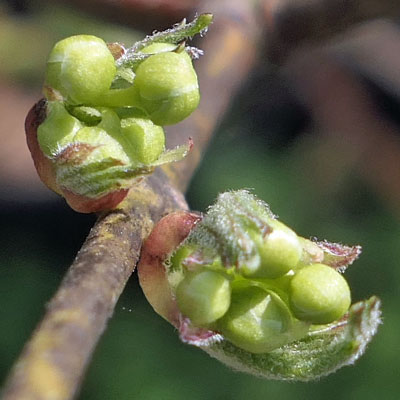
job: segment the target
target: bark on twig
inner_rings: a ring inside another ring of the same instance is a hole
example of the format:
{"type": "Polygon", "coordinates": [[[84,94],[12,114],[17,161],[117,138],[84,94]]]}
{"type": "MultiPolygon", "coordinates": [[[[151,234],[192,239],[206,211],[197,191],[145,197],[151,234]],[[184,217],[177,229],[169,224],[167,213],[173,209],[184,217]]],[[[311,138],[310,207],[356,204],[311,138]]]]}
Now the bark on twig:
{"type": "Polygon", "coordinates": [[[45,316],[26,345],[9,378],[3,393],[3,400],[41,400],[46,399],[63,400],[72,398],[77,390],[96,344],[114,310],[115,305],[139,257],[142,242],[147,236],[155,223],[164,215],[174,210],[188,208],[181,191],[185,189],[216,125],[238,86],[245,78],[252,64],[260,29],[253,19],[254,9],[248,2],[216,1],[204,2],[203,10],[215,13],[215,23],[209,36],[201,43],[207,54],[197,64],[203,98],[200,107],[190,119],[169,132],[171,144],[184,142],[185,137],[192,136],[196,148],[188,159],[165,170],[160,169],[137,185],[118,209],[100,216],[48,307],[45,316]],[[230,10],[229,16],[224,10],[230,10]]]}
{"type": "Polygon", "coordinates": [[[101,216],[91,232],[64,279],[58,291],[47,307],[46,315],[26,347],[21,358],[15,367],[3,399],[67,399],[72,396],[82,376],[82,372],[107,321],[111,315],[120,294],[138,259],[142,241],[149,233],[154,222],[165,214],[174,210],[186,208],[186,204],[181,194],[169,185],[162,171],[158,172],[140,184],[133,190],[128,200],[122,203],[120,208],[101,216]]]}

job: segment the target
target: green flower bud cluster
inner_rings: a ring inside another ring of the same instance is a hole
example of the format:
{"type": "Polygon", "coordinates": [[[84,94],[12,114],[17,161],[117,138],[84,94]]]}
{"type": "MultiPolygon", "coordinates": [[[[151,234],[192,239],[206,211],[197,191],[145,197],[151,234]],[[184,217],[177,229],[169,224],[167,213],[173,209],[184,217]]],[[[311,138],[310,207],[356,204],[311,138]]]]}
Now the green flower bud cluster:
{"type": "Polygon", "coordinates": [[[347,283],[340,273],[330,266],[323,264],[324,252],[317,244],[300,237],[272,214],[267,205],[245,191],[221,194],[217,202],[194,228],[185,240],[165,263],[169,282],[174,294],[180,312],[196,326],[220,333],[224,338],[240,348],[252,353],[265,353],[306,336],[314,324],[329,324],[341,318],[350,307],[350,290],[347,283]]]}
{"type": "Polygon", "coordinates": [[[118,45],[121,52],[114,58],[115,46],[108,46],[102,39],[88,35],[77,35],[62,40],[55,45],[48,58],[44,91],[47,100],[46,117],[37,128],[37,143],[45,159],[34,150],[35,157],[40,157],[35,162],[43,171],[50,167],[51,171],[41,175],[47,185],[64,196],[73,208],[84,212],[97,211],[115,206],[116,198],[121,199],[127,194],[112,197],[114,193],[126,192],[138,177],[152,172],[156,166],[182,159],[190,148],[190,143],[165,152],[165,135],[162,126],[179,122],[192,113],[199,103],[199,92],[197,78],[191,59],[183,46],[169,43],[154,43],[142,47],[133,54],[138,61],[131,65],[120,64],[118,60],[124,52],[123,47],[118,45]],[[114,199],[110,203],[105,196],[110,196],[114,199]]]}
{"type": "Polygon", "coordinates": [[[71,105],[83,105],[95,107],[133,107],[139,109],[154,123],[158,125],[169,125],[182,121],[196,109],[200,99],[197,76],[193,68],[191,59],[183,47],[167,43],[154,43],[140,50],[146,57],[128,73],[125,67],[125,76],[129,75],[128,87],[118,88],[112,88],[112,83],[119,75],[115,60],[107,45],[102,39],[89,35],[77,35],[62,40],[55,45],[48,58],[45,83],[45,94],[50,97],[58,96],[71,105]]]}
{"type": "Polygon", "coordinates": [[[165,147],[165,138],[163,128],[156,125],[144,115],[132,110],[131,115],[120,118],[118,111],[105,107],[79,107],[67,108],[62,101],[48,101],[47,106],[47,117],[37,130],[37,139],[43,154],[53,161],[54,170],[57,186],[79,195],[91,198],[96,198],[113,191],[128,188],[132,185],[132,180],[153,170],[154,166],[163,162],[162,157],[165,147]]]}

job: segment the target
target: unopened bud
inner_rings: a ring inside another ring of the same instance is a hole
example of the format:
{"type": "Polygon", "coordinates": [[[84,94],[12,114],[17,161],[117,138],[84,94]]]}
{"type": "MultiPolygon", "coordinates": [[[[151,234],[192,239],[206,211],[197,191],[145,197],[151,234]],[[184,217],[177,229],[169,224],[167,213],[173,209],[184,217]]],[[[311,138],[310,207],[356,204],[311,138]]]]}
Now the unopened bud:
{"type": "Polygon", "coordinates": [[[228,309],[230,304],[231,296],[230,281],[220,273],[202,268],[200,272],[191,273],[187,274],[177,287],[176,294],[177,303],[182,314],[190,318],[193,323],[200,326],[211,323],[222,317],[228,309]]]}
{"type": "Polygon", "coordinates": [[[305,321],[309,321],[315,324],[326,324],[341,318],[348,309],[351,303],[351,298],[349,286],[341,274],[329,266],[322,264],[312,264],[299,270],[292,279],[289,292],[291,308],[295,316],[300,319],[305,321]]]}

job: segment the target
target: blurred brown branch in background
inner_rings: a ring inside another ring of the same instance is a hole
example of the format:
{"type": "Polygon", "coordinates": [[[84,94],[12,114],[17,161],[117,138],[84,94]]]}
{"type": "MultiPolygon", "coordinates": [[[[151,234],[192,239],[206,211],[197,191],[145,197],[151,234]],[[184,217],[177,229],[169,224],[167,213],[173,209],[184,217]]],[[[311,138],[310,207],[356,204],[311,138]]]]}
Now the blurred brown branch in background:
{"type": "Polygon", "coordinates": [[[165,28],[174,23],[190,15],[195,8],[202,5],[202,0],[83,0],[58,0],[60,1],[80,8],[93,14],[133,26],[145,29],[154,29],[154,27],[165,28]]]}
{"type": "Polygon", "coordinates": [[[385,201],[396,215],[400,217],[400,121],[396,111],[400,111],[400,28],[387,20],[367,22],[352,30],[347,31],[346,35],[322,46],[307,46],[292,54],[286,65],[286,72],[294,84],[300,99],[310,110],[317,134],[314,137],[307,156],[310,169],[319,182],[317,186],[330,190],[342,181],[343,176],[355,169],[370,184],[381,199],[385,201]]]}
{"type": "Polygon", "coordinates": [[[355,24],[372,19],[384,17],[397,18],[400,14],[400,8],[397,0],[272,0],[263,0],[264,16],[266,23],[270,57],[277,61],[282,61],[297,47],[307,42],[320,43],[344,31],[355,24]]]}

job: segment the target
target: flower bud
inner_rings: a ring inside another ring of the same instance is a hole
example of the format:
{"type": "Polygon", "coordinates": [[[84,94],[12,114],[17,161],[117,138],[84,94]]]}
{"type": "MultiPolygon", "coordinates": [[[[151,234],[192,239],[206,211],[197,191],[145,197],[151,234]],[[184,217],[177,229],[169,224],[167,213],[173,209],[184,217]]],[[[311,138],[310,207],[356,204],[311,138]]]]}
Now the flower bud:
{"type": "Polygon", "coordinates": [[[285,274],[296,267],[300,259],[302,252],[302,247],[296,233],[279,221],[271,219],[268,225],[268,229],[266,235],[253,231],[249,232],[251,238],[254,242],[259,256],[259,263],[243,264],[240,269],[244,276],[255,278],[277,278],[285,274]]]}
{"type": "MultiPolygon", "coordinates": [[[[150,56],[139,65],[136,71],[136,75],[133,86],[137,88],[139,107],[143,108],[148,114],[154,123],[158,125],[170,125],[181,121],[191,114],[197,108],[200,98],[197,77],[192,65],[190,57],[184,50],[179,53],[168,51],[158,53],[150,56]]],[[[159,43],[156,50],[160,51],[160,45],[169,46],[172,45],[159,43]]]]}
{"type": "Polygon", "coordinates": [[[43,123],[40,124],[37,130],[37,138],[40,148],[47,157],[52,157],[60,151],[60,149],[64,147],[72,141],[75,135],[84,125],[76,118],[67,112],[62,102],[55,101],[53,102],[47,102],[47,116],[43,123]]]}
{"type": "MultiPolygon", "coordinates": [[[[351,263],[359,253],[359,248],[349,248],[326,242],[320,243],[298,238],[302,252],[300,260],[289,272],[275,278],[244,276],[243,265],[261,260],[264,242],[274,229],[289,232],[283,224],[271,222],[275,217],[266,204],[244,190],[221,194],[216,203],[203,215],[181,212],[169,214],[157,224],[144,245],[138,269],[140,283],[148,300],[155,310],[177,328],[182,341],[199,347],[232,368],[272,379],[307,380],[326,375],[345,365],[353,363],[362,353],[374,334],[380,322],[379,300],[375,297],[352,306],[346,316],[337,323],[330,323],[344,314],[350,305],[350,294],[346,281],[333,269],[346,267],[346,262],[351,263]],[[332,253],[334,257],[332,267],[316,263],[332,253]],[[256,241],[250,236],[257,235],[265,240],[256,241]],[[324,325],[316,327],[312,323],[324,325]]],[[[293,243],[289,240],[289,248],[293,243]]]]}
{"type": "Polygon", "coordinates": [[[141,117],[130,117],[121,120],[121,132],[127,145],[126,150],[128,155],[132,161],[134,160],[144,164],[149,164],[157,159],[163,151],[165,146],[165,138],[164,131],[162,127],[154,124],[150,119],[141,117]]]}
{"type": "Polygon", "coordinates": [[[132,85],[126,88],[114,89],[110,90],[102,96],[100,103],[105,106],[114,107],[134,107],[142,110],[157,126],[170,125],[181,121],[191,114],[197,107],[200,99],[197,76],[192,64],[192,60],[185,50],[169,43],[155,43],[142,49],[140,53],[151,54],[137,66],[134,67],[135,75],[132,85]]]}
{"type": "Polygon", "coordinates": [[[115,61],[105,42],[101,39],[90,35],[77,35],[62,40],[57,43],[52,50],[49,56],[47,64],[45,85],[58,92],[69,102],[75,104],[98,104],[98,101],[104,93],[108,91],[116,73],[115,61]]]}
{"type": "MultiPolygon", "coordinates": [[[[56,180],[56,172],[58,164],[54,158],[44,153],[39,144],[38,137],[38,128],[43,124],[46,119],[46,111],[48,103],[42,99],[30,109],[25,122],[25,127],[27,143],[40,179],[53,191],[63,196],[71,207],[78,212],[87,213],[100,211],[115,208],[126,196],[129,190],[125,189],[119,189],[95,198],[86,197],[72,192],[66,188],[60,187],[56,180]]],[[[50,136],[46,138],[43,147],[45,149],[46,139],[50,145],[48,148],[52,155],[57,156],[61,155],[56,151],[69,148],[67,146],[53,146],[51,133],[57,134],[57,124],[47,132],[50,136]],[[58,150],[53,151],[54,148],[58,150]]]]}
{"type": "Polygon", "coordinates": [[[182,159],[191,148],[191,143],[169,150],[164,151],[164,133],[162,128],[153,124],[148,118],[132,117],[132,111],[122,113],[126,118],[121,121],[119,115],[110,108],[102,107],[65,107],[63,102],[54,101],[52,102],[40,102],[40,108],[34,107],[28,115],[26,122],[27,141],[39,175],[46,185],[56,192],[63,195],[72,208],[80,212],[93,212],[113,208],[126,197],[128,191],[138,178],[153,171],[156,166],[182,159]],[[70,114],[69,109],[75,116],[70,114]]]}
{"type": "Polygon", "coordinates": [[[303,324],[298,325],[292,333],[292,318],[290,312],[284,302],[274,293],[270,291],[266,291],[256,286],[248,286],[248,287],[237,289],[232,292],[232,299],[230,308],[223,318],[218,322],[218,326],[224,337],[237,346],[252,353],[264,353],[275,349],[306,334],[308,326],[303,324]]]}
{"type": "Polygon", "coordinates": [[[309,321],[315,324],[328,324],[342,317],[349,307],[351,302],[350,290],[348,284],[341,274],[329,266],[322,264],[312,264],[299,270],[292,279],[290,284],[289,295],[291,308],[295,316],[301,320],[309,321]]]}
{"type": "Polygon", "coordinates": [[[176,298],[178,306],[183,315],[187,316],[196,326],[203,326],[211,323],[222,317],[229,308],[231,296],[230,295],[231,290],[229,280],[219,273],[211,270],[203,269],[201,271],[193,273],[188,273],[185,277],[179,284],[176,290],[176,298]]]}

